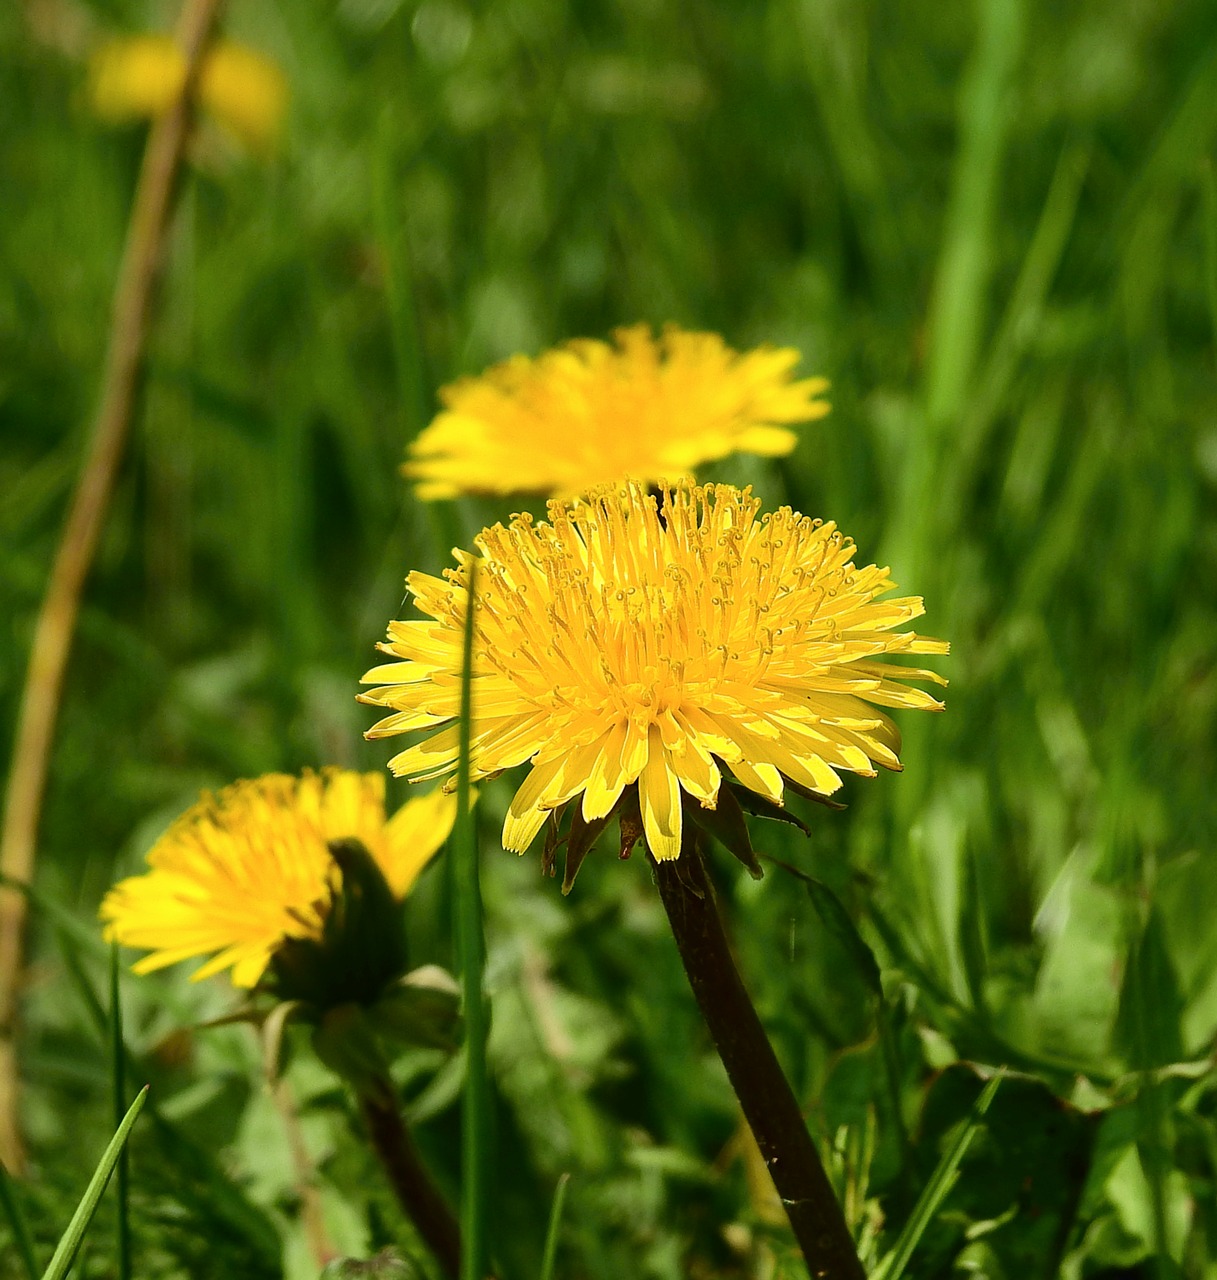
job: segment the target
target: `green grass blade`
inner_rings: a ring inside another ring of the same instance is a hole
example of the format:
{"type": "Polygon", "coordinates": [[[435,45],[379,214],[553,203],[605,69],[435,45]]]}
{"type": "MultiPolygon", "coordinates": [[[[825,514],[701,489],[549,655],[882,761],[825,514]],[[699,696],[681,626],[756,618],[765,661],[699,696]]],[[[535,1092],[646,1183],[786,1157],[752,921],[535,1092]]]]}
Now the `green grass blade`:
{"type": "Polygon", "coordinates": [[[469,564],[462,667],[460,741],[457,780],[457,817],[453,840],[458,949],[463,991],[463,1009],[466,1032],[466,1078],[462,1121],[461,1280],[484,1280],[486,1249],[486,1191],[490,1166],[488,1084],[486,1059],[487,1013],[483,984],[484,956],[483,922],[475,816],[470,807],[471,689],[477,564],[469,564]]]}
{"type": "Polygon", "coordinates": [[[1204,262],[1204,281],[1214,348],[1217,354],[1217,172],[1212,161],[1208,160],[1202,165],[1200,178],[1202,195],[1201,213],[1203,224],[1204,262]]]}
{"type": "Polygon", "coordinates": [[[373,141],[372,174],[372,208],[375,234],[384,266],[384,281],[392,339],[400,414],[405,433],[402,445],[414,438],[426,423],[430,410],[427,391],[430,381],[423,361],[412,287],[412,278],[397,199],[399,193],[394,172],[395,150],[401,136],[401,130],[388,107],[381,111],[373,141]]]}
{"type": "Polygon", "coordinates": [[[1003,1079],[1000,1074],[993,1077],[985,1087],[952,1144],[943,1155],[892,1249],[877,1270],[874,1280],[900,1280],[916,1246],[954,1184],[960,1164],[974,1138],[975,1134],[1003,1079]]]}
{"type": "MultiPolygon", "coordinates": [[[[219,1217],[227,1229],[240,1234],[270,1266],[276,1264],[281,1250],[280,1241],[271,1223],[229,1178],[206,1147],[197,1145],[174,1124],[159,1114],[156,1104],[148,1105],[148,1120],[164,1158],[183,1172],[183,1184],[199,1194],[192,1204],[219,1217]]],[[[80,997],[90,1026],[102,1044],[109,1043],[111,1024],[102,1001],[94,990],[75,946],[76,935],[60,928],[57,934],[66,971],[80,997]]],[[[125,1071],[129,1074],[140,1072],[138,1060],[128,1047],[124,1047],[125,1071]]],[[[101,944],[95,935],[92,941],[101,944]]]]}
{"type": "Polygon", "coordinates": [[[962,420],[958,445],[960,451],[952,471],[953,489],[944,503],[950,511],[959,511],[961,487],[971,482],[1023,356],[1038,331],[1045,303],[1072,230],[1083,185],[1089,167],[1091,148],[1087,141],[1074,141],[1065,146],[1059,158],[1042,211],[984,368],[977,381],[975,394],[962,420]]]}
{"type": "Polygon", "coordinates": [[[30,1280],[39,1280],[40,1273],[37,1265],[32,1238],[17,1196],[16,1189],[12,1182],[4,1165],[0,1161],[0,1204],[12,1230],[16,1246],[27,1274],[30,1280]]]}
{"type": "Polygon", "coordinates": [[[570,1176],[569,1173],[563,1173],[558,1180],[553,1199],[548,1225],[539,1280],[553,1280],[559,1233],[570,1176]]]}
{"type": "Polygon", "coordinates": [[[1022,0],[979,0],[977,42],[957,100],[959,137],[950,198],[928,314],[923,423],[918,440],[904,466],[888,544],[896,581],[915,581],[929,594],[930,547],[941,465],[974,382],[976,360],[984,336],[993,256],[993,228],[1014,103],[1011,90],[1021,51],[1026,16],[1022,0]]]}
{"type": "Polygon", "coordinates": [[[82,1199],[59,1243],[49,1266],[43,1275],[42,1280],[63,1280],[70,1269],[125,1145],[132,1128],[146,1101],[148,1090],[146,1085],[126,1113],[95,1171],[82,1199]]]}
{"type": "Polygon", "coordinates": [[[1011,87],[1020,54],[1025,17],[1022,0],[981,0],[977,7],[979,29],[973,58],[961,84],[959,99],[959,138],[951,197],[928,321],[929,337],[926,365],[926,405],[932,427],[954,420],[964,403],[984,327],[985,296],[992,264],[991,235],[1009,127],[1014,115],[1011,87]]]}
{"type": "MultiPolygon", "coordinates": [[[[119,980],[119,951],[117,943],[112,943],[110,949],[109,984],[109,1041],[112,1094],[115,1124],[120,1126],[125,1112],[126,1080],[126,1050],[123,1037],[122,1010],[119,980]]],[[[131,1280],[130,1228],[129,1215],[129,1157],[125,1145],[119,1154],[116,1170],[116,1248],[118,1280],[131,1280]]]]}

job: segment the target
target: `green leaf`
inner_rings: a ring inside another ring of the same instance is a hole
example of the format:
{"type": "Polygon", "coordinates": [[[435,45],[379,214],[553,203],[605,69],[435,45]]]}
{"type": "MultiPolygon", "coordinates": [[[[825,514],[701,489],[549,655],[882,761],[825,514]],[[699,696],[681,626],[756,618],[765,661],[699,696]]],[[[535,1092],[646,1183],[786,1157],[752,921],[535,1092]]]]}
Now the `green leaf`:
{"type": "Polygon", "coordinates": [[[968,841],[961,851],[963,879],[959,901],[958,924],[958,938],[959,952],[970,998],[973,1006],[981,1015],[987,1015],[987,1002],[985,992],[985,981],[988,970],[987,949],[984,933],[983,900],[975,853],[968,841]]]}
{"type": "Polygon", "coordinates": [[[59,1243],[42,1280],[63,1280],[73,1263],[113,1171],[120,1157],[132,1128],[147,1100],[148,1090],[146,1085],[128,1110],[97,1167],[82,1199],[59,1243]]]}
{"type": "Polygon", "coordinates": [[[881,1262],[872,1280],[900,1280],[919,1241],[955,1182],[960,1164],[975,1136],[982,1120],[1001,1084],[1002,1076],[998,1074],[993,1077],[985,1087],[967,1119],[962,1125],[954,1140],[943,1154],[890,1253],[881,1262]]]}
{"type": "Polygon", "coordinates": [[[370,1010],[370,1020],[380,1033],[401,1044],[443,1049],[454,1053],[458,1047],[461,1028],[459,988],[449,973],[432,964],[414,971],[392,987],[370,1010]]]}
{"type": "Polygon", "coordinates": [[[1156,906],[1149,909],[1142,932],[1130,947],[1119,1002],[1117,1034],[1134,1070],[1146,1070],[1178,1062],[1185,1057],[1182,1028],[1184,1003],[1177,974],[1168,949],[1161,915],[1156,906]]]}
{"type": "Polygon", "coordinates": [[[1068,858],[1037,912],[1035,926],[1045,945],[1032,1003],[1039,1043],[1057,1054],[1100,1065],[1107,1057],[1119,1001],[1119,979],[1123,966],[1124,909],[1117,891],[1094,882],[1091,871],[1092,858],[1080,850],[1068,858]]]}

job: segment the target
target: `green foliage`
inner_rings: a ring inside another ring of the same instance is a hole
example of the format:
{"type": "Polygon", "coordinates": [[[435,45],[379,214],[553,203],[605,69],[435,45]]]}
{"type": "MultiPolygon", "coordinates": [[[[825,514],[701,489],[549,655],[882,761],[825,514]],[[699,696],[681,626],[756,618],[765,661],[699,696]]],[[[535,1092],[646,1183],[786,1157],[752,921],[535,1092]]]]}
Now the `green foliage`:
{"type": "MultiPolygon", "coordinates": [[[[725,460],[711,473],[838,523],[927,605],[926,631],[952,640],[946,714],[904,718],[903,774],[847,783],[843,813],[790,801],[800,827],[752,816],[711,833],[767,872],[755,881],[725,852],[712,868],[742,968],[876,1265],[918,1226],[904,1276],[1212,1276],[1217,1268],[1217,933],[1217,663],[1217,178],[1217,15],[1204,3],[888,5],[799,0],[729,3],[404,0],[229,5],[229,32],[278,60],[293,90],[288,130],[275,156],[255,160],[204,121],[175,223],[141,408],[74,647],[45,811],[21,1052],[31,1171],[1,1184],[0,1280],[25,1280],[23,1222],[35,1257],[49,1257],[112,1126],[105,954],[92,923],[99,897],[203,787],[302,765],[385,766],[352,695],[412,567],[432,571],[505,507],[484,501],[423,510],[396,474],[406,441],[434,410],[436,387],[497,357],[642,319],[716,329],[734,344],[791,343],[833,383],[834,411],[783,461],[725,460]],[[974,1065],[1008,1071],[935,1213],[913,1216],[983,1088],[974,1065]],[[766,859],[781,858],[821,887],[817,897],[766,859]]],[[[801,1275],[685,986],[643,858],[621,863],[608,836],[589,844],[571,894],[495,845],[507,784],[486,782],[478,804],[491,1023],[487,1237],[503,1280],[543,1275],[554,1187],[569,1172],[552,1276],[600,1280],[801,1275]]],[[[32,624],[79,459],[143,134],[89,117],[83,58],[93,37],[142,29],[163,11],[134,0],[55,0],[0,12],[0,168],[19,197],[0,202],[0,723],[13,724],[32,624]]],[[[130,1152],[131,1273],[146,1278],[315,1276],[294,1153],[248,1026],[191,1029],[233,1011],[232,993],[176,972],[123,980],[126,1080],[155,1086],[130,1152]]],[[[345,1096],[287,1033],[285,1073],[340,1274],[426,1274],[430,1261],[378,1182],[345,1096]]],[[[415,1044],[392,1067],[424,1156],[454,1203],[460,1189],[461,1063],[415,1044]]],[[[405,906],[412,964],[457,969],[449,859],[428,870],[405,906]]],[[[115,1205],[106,1197],[76,1265],[82,1278],[117,1275],[115,1205]]]]}

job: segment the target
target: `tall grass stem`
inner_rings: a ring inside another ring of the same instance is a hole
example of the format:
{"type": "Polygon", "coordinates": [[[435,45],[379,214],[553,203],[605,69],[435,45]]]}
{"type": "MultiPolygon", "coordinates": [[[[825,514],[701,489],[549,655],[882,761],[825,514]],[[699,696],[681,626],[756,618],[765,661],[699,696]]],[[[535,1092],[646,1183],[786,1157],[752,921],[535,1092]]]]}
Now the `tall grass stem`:
{"type": "Polygon", "coordinates": [[[486,1272],[486,1194],[490,1164],[487,1056],[488,1020],[483,981],[485,955],[482,905],[475,815],[471,807],[472,675],[477,569],[475,561],[468,568],[461,682],[459,752],[457,776],[457,815],[453,841],[459,962],[462,979],[466,1069],[464,1102],[462,1116],[461,1280],[484,1280],[486,1272]]]}

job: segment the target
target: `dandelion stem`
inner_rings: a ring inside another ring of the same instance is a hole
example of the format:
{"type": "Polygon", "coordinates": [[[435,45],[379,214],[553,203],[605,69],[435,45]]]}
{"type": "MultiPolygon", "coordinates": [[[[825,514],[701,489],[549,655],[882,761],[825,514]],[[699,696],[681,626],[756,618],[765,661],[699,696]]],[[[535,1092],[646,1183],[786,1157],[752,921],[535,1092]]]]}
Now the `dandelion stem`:
{"type": "Polygon", "coordinates": [[[361,1111],[374,1149],[388,1177],[399,1203],[450,1280],[457,1280],[461,1273],[461,1236],[459,1224],[451,1209],[431,1180],[393,1098],[394,1092],[391,1083],[385,1079],[378,1087],[361,1091],[359,1100],[361,1111]]]}
{"type": "Polygon", "coordinates": [[[843,1214],[798,1105],[733,960],[702,859],[698,837],[687,827],[678,860],[654,863],[660,893],[688,979],[723,1064],[757,1142],[810,1271],[815,1280],[866,1280],[843,1214]]]}

